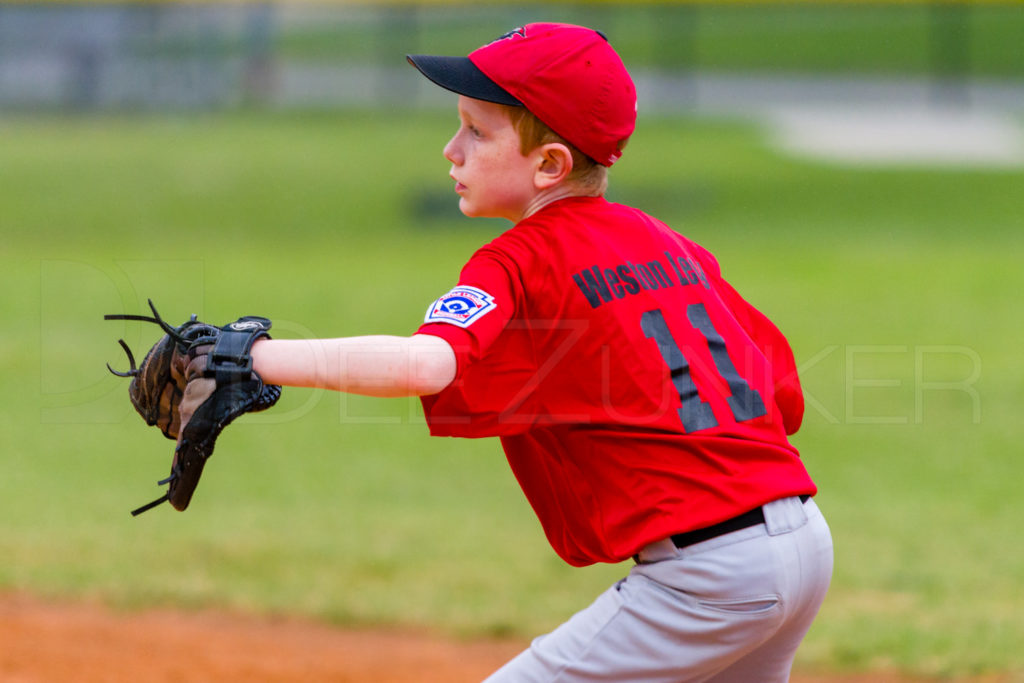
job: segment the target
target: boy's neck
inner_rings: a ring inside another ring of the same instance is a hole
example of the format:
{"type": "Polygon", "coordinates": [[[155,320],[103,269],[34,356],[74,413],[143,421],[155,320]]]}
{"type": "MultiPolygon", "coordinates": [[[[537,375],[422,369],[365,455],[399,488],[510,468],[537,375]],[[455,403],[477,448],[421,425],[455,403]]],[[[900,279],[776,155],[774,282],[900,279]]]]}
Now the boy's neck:
{"type": "Polygon", "coordinates": [[[560,185],[556,187],[538,194],[534,198],[527,206],[523,214],[517,223],[535,214],[544,208],[560,200],[572,197],[597,197],[602,196],[598,193],[592,193],[582,192],[575,188],[565,185],[560,185]]]}

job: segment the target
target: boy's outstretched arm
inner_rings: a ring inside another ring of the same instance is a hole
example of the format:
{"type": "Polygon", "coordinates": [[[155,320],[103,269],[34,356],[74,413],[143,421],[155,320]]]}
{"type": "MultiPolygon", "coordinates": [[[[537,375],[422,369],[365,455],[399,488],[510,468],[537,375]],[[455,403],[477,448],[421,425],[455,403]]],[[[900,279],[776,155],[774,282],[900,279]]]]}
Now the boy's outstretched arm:
{"type": "Polygon", "coordinates": [[[256,342],[251,351],[255,370],[267,384],[319,388],[378,397],[394,397],[428,395],[440,392],[454,380],[457,366],[454,352],[446,340],[430,335],[416,334],[409,337],[377,335],[330,339],[296,340],[267,339],[256,342]]]}

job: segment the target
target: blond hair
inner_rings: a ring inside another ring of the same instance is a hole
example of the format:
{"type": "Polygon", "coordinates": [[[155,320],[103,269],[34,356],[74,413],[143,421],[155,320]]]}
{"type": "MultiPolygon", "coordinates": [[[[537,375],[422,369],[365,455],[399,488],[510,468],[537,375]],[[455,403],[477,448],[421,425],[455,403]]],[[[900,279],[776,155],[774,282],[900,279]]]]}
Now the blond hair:
{"type": "MultiPolygon", "coordinates": [[[[544,123],[525,107],[519,106],[506,106],[510,120],[520,137],[520,150],[524,156],[537,147],[545,144],[554,143],[564,144],[572,154],[573,168],[567,178],[581,193],[591,195],[602,195],[606,191],[608,183],[607,168],[583,153],[544,123]]],[[[620,142],[619,149],[623,149],[629,139],[620,142]]]]}

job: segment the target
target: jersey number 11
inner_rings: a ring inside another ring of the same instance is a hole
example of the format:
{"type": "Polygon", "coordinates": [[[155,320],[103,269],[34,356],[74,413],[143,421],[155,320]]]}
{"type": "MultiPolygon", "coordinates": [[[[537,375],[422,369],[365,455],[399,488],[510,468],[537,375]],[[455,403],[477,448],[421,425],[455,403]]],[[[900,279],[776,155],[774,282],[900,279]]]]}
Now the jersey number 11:
{"type": "MultiPolygon", "coordinates": [[[[686,432],[690,433],[715,427],[719,424],[709,403],[702,399],[690,372],[690,363],[669,329],[661,309],[653,309],[641,315],[641,327],[646,337],[655,341],[663,359],[669,369],[671,381],[679,396],[681,403],[678,414],[686,432]]],[[[727,400],[735,422],[742,422],[766,415],[766,409],[762,397],[738,372],[727,351],[724,339],[714,326],[703,303],[696,303],[687,306],[687,318],[694,329],[701,334],[706,342],[717,371],[729,388],[730,394],[727,400]]]]}

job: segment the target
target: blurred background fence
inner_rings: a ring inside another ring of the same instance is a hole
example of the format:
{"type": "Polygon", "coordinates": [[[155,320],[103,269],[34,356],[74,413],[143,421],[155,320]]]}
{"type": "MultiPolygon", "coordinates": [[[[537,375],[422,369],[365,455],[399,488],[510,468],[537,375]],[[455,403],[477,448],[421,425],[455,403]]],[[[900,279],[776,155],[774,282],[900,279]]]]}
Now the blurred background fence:
{"type": "Polygon", "coordinates": [[[243,107],[314,107],[427,105],[448,100],[412,72],[402,57],[411,52],[462,54],[511,28],[530,21],[553,20],[588,24],[606,31],[637,77],[642,106],[653,108],[733,110],[814,96],[818,100],[887,99],[937,106],[987,104],[1024,111],[1024,5],[1020,2],[904,2],[640,2],[538,3],[382,2],[374,3],[154,2],[114,4],[0,3],[0,107],[6,110],[207,110],[243,107]]]}

